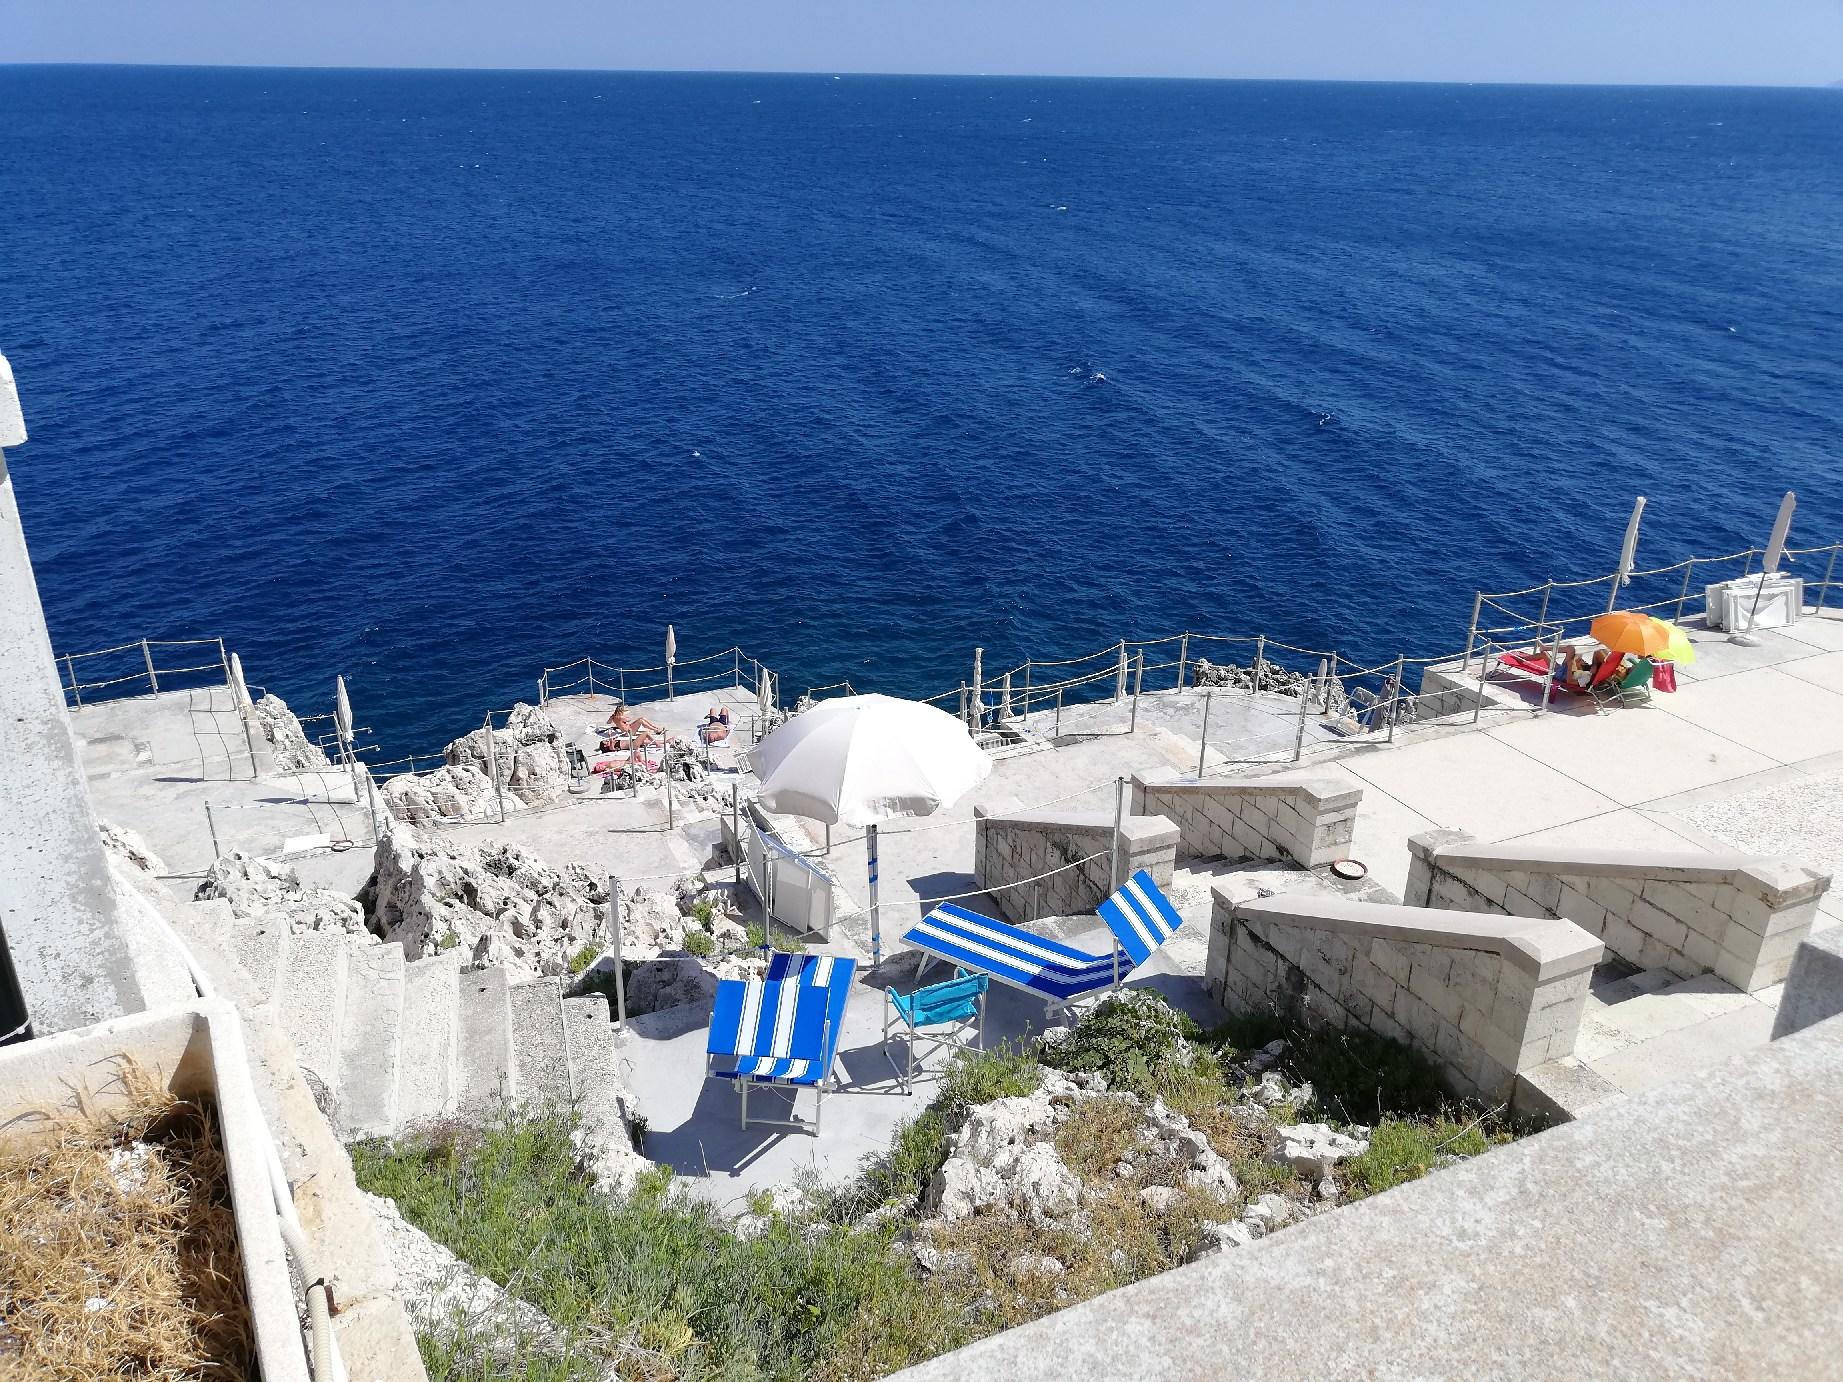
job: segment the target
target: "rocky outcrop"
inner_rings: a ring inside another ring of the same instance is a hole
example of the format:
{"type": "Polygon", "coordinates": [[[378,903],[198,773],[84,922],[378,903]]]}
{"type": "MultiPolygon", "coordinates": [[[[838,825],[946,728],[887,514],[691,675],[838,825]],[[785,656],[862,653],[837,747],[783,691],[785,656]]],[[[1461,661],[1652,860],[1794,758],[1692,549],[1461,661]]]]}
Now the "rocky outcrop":
{"type": "Polygon", "coordinates": [[[253,703],[253,715],[264,736],[272,746],[278,770],[284,772],[325,770],[332,766],[327,756],[319,746],[309,741],[299,719],[280,696],[266,692],[263,697],[253,703]]]}
{"type": "Polygon", "coordinates": [[[1288,1167],[1307,1181],[1317,1185],[1329,1176],[1338,1163],[1366,1152],[1369,1146],[1365,1128],[1354,1129],[1355,1135],[1340,1134],[1323,1122],[1281,1126],[1275,1128],[1270,1147],[1272,1160],[1288,1167]]]}
{"type": "Polygon", "coordinates": [[[388,823],[376,846],[373,874],[360,896],[374,931],[388,941],[401,942],[410,961],[459,947],[473,966],[502,965],[522,976],[563,975],[572,956],[603,933],[607,898],[606,881],[576,863],[555,870],[531,852],[506,841],[490,841],[476,847],[388,823]]]}
{"type": "Polygon", "coordinates": [[[520,702],[512,708],[504,727],[489,731],[483,727],[453,741],[444,749],[444,760],[450,768],[470,768],[488,781],[493,777],[516,798],[527,805],[546,804],[566,796],[572,781],[563,737],[553,720],[542,709],[520,702]]]}
{"type": "Polygon", "coordinates": [[[499,822],[502,807],[507,816],[528,809],[521,799],[511,792],[496,792],[490,780],[477,768],[465,764],[421,774],[405,773],[389,779],[381,789],[387,808],[396,819],[413,824],[441,822],[474,823],[499,822]]]}
{"type": "Polygon", "coordinates": [[[1259,670],[1259,688],[1260,692],[1295,697],[1304,696],[1312,688],[1313,678],[1262,659],[1246,667],[1230,663],[1218,664],[1199,656],[1192,665],[1192,684],[1199,688],[1211,687],[1245,691],[1254,691],[1255,671],[1259,670]]]}
{"type": "Polygon", "coordinates": [[[366,934],[364,910],[356,899],[328,889],[305,884],[291,865],[233,851],[216,861],[194,894],[195,900],[227,899],[235,916],[242,918],[282,919],[293,934],[315,931],[337,931],[359,935],[366,934]]]}
{"type": "Polygon", "coordinates": [[[105,851],[125,866],[140,873],[151,875],[162,875],[169,872],[165,864],[140,835],[130,830],[101,820],[99,827],[105,851]]]}

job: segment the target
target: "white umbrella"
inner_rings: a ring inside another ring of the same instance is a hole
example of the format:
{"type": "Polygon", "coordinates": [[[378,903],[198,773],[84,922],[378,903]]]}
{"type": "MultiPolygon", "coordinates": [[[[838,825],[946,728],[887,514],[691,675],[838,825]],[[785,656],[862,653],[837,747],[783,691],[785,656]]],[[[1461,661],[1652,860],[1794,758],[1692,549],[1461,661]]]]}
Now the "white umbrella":
{"type": "MultiPolygon", "coordinates": [[[[1747,632],[1731,634],[1729,641],[1747,646],[1758,646],[1751,634],[1763,593],[1769,578],[1776,573],[1781,562],[1796,504],[1795,492],[1788,491],[1782,499],[1763,559],[1761,572],[1756,582],[1755,594],[1747,621],[1747,632]]],[[[1793,617],[1798,613],[1794,608],[1793,617]]]]}
{"type": "Polygon", "coordinates": [[[673,626],[669,625],[666,631],[664,648],[665,658],[665,666],[668,682],[668,701],[675,700],[672,684],[673,665],[675,661],[676,647],[675,632],[673,626]]]}
{"type": "Polygon", "coordinates": [[[873,965],[880,962],[880,923],[877,898],[876,822],[895,817],[928,815],[961,797],[991,773],[991,762],[956,716],[922,703],[873,694],[827,700],[785,722],[748,753],[749,764],[761,782],[760,800],[768,809],[837,825],[865,827],[869,867],[873,965]]]}

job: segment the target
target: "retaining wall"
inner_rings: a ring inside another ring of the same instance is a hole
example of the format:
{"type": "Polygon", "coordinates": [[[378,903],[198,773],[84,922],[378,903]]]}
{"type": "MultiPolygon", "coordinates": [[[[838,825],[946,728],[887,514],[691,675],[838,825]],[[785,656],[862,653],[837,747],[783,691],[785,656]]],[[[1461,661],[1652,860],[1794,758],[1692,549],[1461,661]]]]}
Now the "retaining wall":
{"type": "Polygon", "coordinates": [[[1610,952],[1644,969],[1665,969],[1684,978],[1710,972],[1748,993],[1784,980],[1798,944],[1809,931],[1830,877],[1785,861],[1743,855],[1478,844],[1461,831],[1435,831],[1413,837],[1405,900],[1410,904],[1531,917],[1565,917],[1600,937],[1610,952]]]}
{"type": "Polygon", "coordinates": [[[1414,1047],[1435,1063],[1457,1094],[1495,1104],[1511,1100],[1518,1073],[1572,1052],[1593,966],[1603,954],[1602,944],[1574,923],[1561,919],[1485,918],[1475,913],[1295,895],[1236,904],[1220,886],[1215,892],[1206,975],[1211,994],[1233,1014],[1276,1014],[1301,1025],[1367,1032],[1414,1047]]]}
{"type": "Polygon", "coordinates": [[[1307,868],[1325,865],[1347,854],[1362,793],[1331,779],[1300,774],[1281,774],[1256,779],[1200,780],[1169,769],[1135,773],[1132,782],[1132,810],[1136,815],[1158,814],[1177,824],[1182,852],[1199,857],[1289,859],[1307,868]]]}
{"type": "MultiPolygon", "coordinates": [[[[1016,801],[1002,801],[976,807],[974,873],[978,886],[989,891],[1004,918],[1019,923],[1043,917],[1092,914],[1110,892],[1114,812],[1018,811],[1016,801]],[[1006,886],[1060,869],[1065,869],[1037,883],[1006,886]],[[1063,867],[1097,853],[1099,857],[1070,870],[1063,867]]],[[[1131,814],[1123,821],[1121,879],[1144,867],[1161,886],[1171,884],[1179,838],[1178,826],[1162,816],[1131,814]]]]}

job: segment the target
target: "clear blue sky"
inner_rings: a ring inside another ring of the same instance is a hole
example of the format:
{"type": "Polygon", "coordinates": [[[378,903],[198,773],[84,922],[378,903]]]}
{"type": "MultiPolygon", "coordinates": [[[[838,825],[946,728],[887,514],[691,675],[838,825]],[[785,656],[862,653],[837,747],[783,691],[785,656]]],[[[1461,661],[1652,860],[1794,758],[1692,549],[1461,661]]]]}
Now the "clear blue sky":
{"type": "Polygon", "coordinates": [[[1843,78],[1843,0],[1093,0],[0,0],[0,62],[124,62],[224,64],[1069,74],[1503,81],[1827,84],[1843,78]]]}

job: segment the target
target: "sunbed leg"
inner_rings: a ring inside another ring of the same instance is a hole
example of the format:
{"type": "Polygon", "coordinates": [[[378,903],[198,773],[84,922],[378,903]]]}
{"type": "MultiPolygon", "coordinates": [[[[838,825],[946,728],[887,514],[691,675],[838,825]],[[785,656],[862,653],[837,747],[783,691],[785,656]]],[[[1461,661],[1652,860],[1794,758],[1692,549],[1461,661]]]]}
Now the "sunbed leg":
{"type": "Polygon", "coordinates": [[[744,1079],[738,1081],[738,1088],[740,1097],[741,1119],[741,1128],[746,1131],[747,1125],[747,1097],[748,1081],[744,1079]]]}

